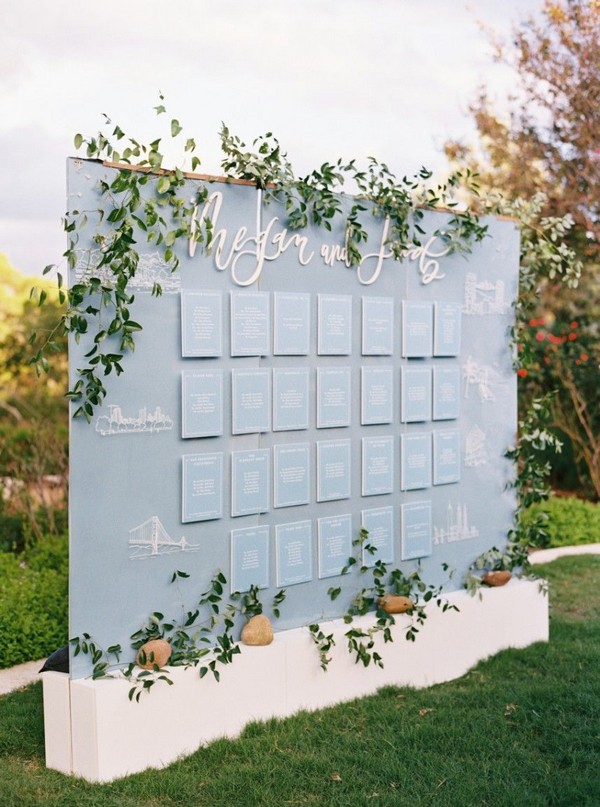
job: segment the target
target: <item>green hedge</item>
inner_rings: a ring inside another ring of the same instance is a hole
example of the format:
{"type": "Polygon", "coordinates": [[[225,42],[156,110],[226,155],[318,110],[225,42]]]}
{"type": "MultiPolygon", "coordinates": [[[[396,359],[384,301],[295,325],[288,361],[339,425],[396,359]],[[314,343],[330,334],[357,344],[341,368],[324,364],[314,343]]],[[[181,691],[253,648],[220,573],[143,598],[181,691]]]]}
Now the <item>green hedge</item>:
{"type": "Polygon", "coordinates": [[[533,518],[541,509],[547,511],[549,517],[546,527],[549,538],[547,546],[554,547],[581,545],[593,543],[600,543],[600,505],[572,497],[552,497],[541,506],[535,504],[527,511],[526,519],[533,518]]]}
{"type": "Polygon", "coordinates": [[[26,552],[19,556],[9,553],[0,553],[0,668],[7,668],[17,664],[45,657],[68,642],[68,544],[66,536],[47,536],[26,552]]]}

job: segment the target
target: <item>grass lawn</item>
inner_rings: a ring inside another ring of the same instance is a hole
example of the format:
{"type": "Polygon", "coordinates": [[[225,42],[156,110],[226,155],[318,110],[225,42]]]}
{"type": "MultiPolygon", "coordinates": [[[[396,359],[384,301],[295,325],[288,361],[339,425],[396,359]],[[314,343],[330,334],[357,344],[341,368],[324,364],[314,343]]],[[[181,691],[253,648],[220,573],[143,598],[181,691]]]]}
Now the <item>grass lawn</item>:
{"type": "Polygon", "coordinates": [[[219,741],[161,772],[146,772],[106,785],[93,785],[44,769],[41,685],[0,698],[0,806],[7,807],[233,807],[301,805],[431,807],[600,807],[600,556],[565,557],[535,570],[550,581],[551,641],[522,650],[506,651],[479,665],[460,680],[423,690],[386,688],[374,696],[311,714],[303,713],[286,720],[250,725],[238,741],[219,741]]]}

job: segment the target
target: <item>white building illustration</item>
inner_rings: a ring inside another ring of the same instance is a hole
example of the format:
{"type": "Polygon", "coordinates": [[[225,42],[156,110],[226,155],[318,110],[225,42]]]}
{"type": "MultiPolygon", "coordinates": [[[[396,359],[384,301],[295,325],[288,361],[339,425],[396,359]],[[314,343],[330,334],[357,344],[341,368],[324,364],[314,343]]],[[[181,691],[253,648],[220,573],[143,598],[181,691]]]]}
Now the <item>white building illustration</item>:
{"type": "Polygon", "coordinates": [[[130,559],[142,559],[176,551],[193,551],[199,549],[201,545],[190,544],[184,536],[178,541],[173,540],[166,530],[157,516],[152,516],[146,521],[129,531],[130,559]]]}
{"type": "Polygon", "coordinates": [[[453,505],[449,502],[446,514],[446,523],[444,527],[433,526],[433,543],[437,545],[447,543],[472,539],[479,537],[479,531],[477,527],[469,524],[468,512],[466,504],[459,504],[453,505]]]}
{"type": "Polygon", "coordinates": [[[489,314],[504,314],[510,307],[506,301],[504,281],[498,280],[494,282],[486,281],[478,281],[475,273],[467,273],[465,280],[465,294],[463,308],[464,314],[483,316],[489,314]]]}
{"type": "Polygon", "coordinates": [[[487,441],[487,436],[476,423],[467,434],[465,446],[464,461],[465,466],[470,467],[477,467],[487,464],[488,460],[487,441]]]}
{"type": "Polygon", "coordinates": [[[124,417],[120,404],[109,405],[109,414],[99,416],[96,422],[96,431],[103,436],[131,433],[155,433],[173,429],[173,421],[171,417],[162,411],[161,406],[156,406],[154,410],[150,411],[145,407],[140,408],[136,417],[124,417]]]}
{"type": "Polygon", "coordinates": [[[490,367],[478,364],[470,355],[463,366],[462,370],[463,379],[465,383],[465,388],[464,397],[469,399],[471,386],[476,388],[479,398],[483,403],[497,400],[491,388],[491,375],[492,371],[490,367]]]}

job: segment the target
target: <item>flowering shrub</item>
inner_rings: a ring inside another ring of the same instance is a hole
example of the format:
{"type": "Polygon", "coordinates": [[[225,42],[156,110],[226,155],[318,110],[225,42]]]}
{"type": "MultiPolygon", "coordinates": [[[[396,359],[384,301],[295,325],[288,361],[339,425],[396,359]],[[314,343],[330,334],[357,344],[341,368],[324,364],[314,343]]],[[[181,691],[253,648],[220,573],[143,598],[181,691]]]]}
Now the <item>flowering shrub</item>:
{"type": "Polygon", "coordinates": [[[557,315],[549,310],[522,323],[519,332],[519,353],[520,365],[518,372],[525,394],[535,397],[550,391],[555,392],[552,404],[552,425],[570,439],[580,479],[583,483],[587,480],[593,496],[600,497],[600,409],[598,405],[600,385],[600,352],[598,324],[585,310],[586,304],[581,300],[582,316],[575,319],[568,316],[570,312],[566,307],[557,315]]]}

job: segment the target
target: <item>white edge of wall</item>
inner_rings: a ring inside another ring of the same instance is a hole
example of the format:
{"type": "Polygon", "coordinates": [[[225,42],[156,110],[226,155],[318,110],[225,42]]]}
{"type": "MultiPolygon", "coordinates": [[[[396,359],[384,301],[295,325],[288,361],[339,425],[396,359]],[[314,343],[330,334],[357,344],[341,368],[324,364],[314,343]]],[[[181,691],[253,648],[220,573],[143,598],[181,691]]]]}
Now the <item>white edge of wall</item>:
{"type": "MultiPolygon", "coordinates": [[[[136,703],[128,700],[130,684],[126,679],[71,680],[67,674],[52,672],[43,674],[46,759],[47,767],[94,782],[106,782],[150,768],[161,768],[220,737],[236,738],[249,722],[290,716],[302,709],[313,710],[374,693],[383,686],[392,685],[422,688],[461,677],[479,661],[507,648],[521,648],[549,638],[548,600],[538,581],[512,579],[505,587],[482,590],[482,598],[459,591],[446,595],[447,601],[460,609],[443,612],[433,603],[427,604],[427,618],[414,643],[404,640],[409,617],[397,616],[393,643],[378,644],[385,668],[357,665],[347,651],[344,634],[349,628],[341,619],[321,624],[321,629],[337,639],[327,673],[321,670],[317,651],[306,627],[276,633],[273,643],[266,647],[243,647],[232,665],[222,668],[220,683],[209,674],[201,680],[196,669],[169,668],[173,686],[159,682],[136,703]]],[[[373,615],[355,620],[355,624],[367,627],[374,623],[373,615]]]]}

